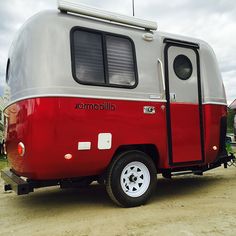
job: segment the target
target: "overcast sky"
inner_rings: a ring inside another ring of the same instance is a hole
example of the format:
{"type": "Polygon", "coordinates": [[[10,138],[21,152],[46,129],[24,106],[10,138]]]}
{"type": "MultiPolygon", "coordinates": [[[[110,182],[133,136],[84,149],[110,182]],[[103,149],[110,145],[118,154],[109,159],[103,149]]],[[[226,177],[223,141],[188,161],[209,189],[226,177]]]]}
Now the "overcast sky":
{"type": "MultiPolygon", "coordinates": [[[[236,99],[236,0],[173,0],[169,1],[163,0],[135,0],[135,17],[157,21],[159,30],[199,38],[209,43],[213,48],[216,54],[220,67],[226,90],[228,102],[229,103],[236,99]]],[[[0,0],[0,81],[2,85],[5,78],[5,73],[8,51],[14,36],[17,31],[28,18],[41,10],[57,8],[57,0],[0,0]]],[[[77,2],[83,3],[111,11],[128,15],[132,15],[132,0],[124,0],[120,1],[116,0],[77,0],[77,2]]]]}

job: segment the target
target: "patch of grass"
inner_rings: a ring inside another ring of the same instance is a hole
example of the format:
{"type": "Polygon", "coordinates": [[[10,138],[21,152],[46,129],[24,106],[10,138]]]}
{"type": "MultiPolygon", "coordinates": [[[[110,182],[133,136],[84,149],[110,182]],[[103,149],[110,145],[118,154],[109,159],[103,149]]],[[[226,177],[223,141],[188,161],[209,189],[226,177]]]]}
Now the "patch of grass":
{"type": "Polygon", "coordinates": [[[233,149],[231,144],[230,143],[226,143],[226,149],[228,153],[233,153],[233,149]]]}
{"type": "Polygon", "coordinates": [[[0,159],[0,170],[4,169],[4,168],[8,167],[8,163],[6,159],[0,159]]]}

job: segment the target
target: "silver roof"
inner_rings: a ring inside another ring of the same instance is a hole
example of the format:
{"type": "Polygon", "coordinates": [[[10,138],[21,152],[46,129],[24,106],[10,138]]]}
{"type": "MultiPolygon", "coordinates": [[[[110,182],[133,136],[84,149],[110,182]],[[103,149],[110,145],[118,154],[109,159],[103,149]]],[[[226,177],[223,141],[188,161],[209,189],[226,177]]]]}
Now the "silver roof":
{"type": "Polygon", "coordinates": [[[165,44],[163,42],[164,38],[174,38],[179,40],[190,41],[199,44],[200,48],[199,52],[200,56],[203,99],[203,103],[211,103],[226,104],[225,94],[221,76],[216,58],[214,53],[209,45],[201,40],[175,35],[165,33],[157,31],[153,32],[149,31],[149,34],[153,34],[153,40],[144,40],[145,30],[134,27],[128,27],[110,22],[77,16],[78,15],[65,14],[58,11],[44,11],[34,16],[25,23],[14,41],[9,54],[10,62],[9,79],[8,83],[11,89],[11,103],[25,98],[34,97],[63,96],[80,97],[110,98],[115,99],[155,101],[165,101],[165,95],[163,90],[162,81],[158,72],[157,60],[164,61],[163,54],[165,44]],[[79,26],[113,33],[128,36],[133,40],[135,46],[137,61],[139,84],[135,89],[131,89],[104,87],[99,87],[79,84],[72,78],[71,63],[70,40],[70,30],[75,26],[79,26]]]}

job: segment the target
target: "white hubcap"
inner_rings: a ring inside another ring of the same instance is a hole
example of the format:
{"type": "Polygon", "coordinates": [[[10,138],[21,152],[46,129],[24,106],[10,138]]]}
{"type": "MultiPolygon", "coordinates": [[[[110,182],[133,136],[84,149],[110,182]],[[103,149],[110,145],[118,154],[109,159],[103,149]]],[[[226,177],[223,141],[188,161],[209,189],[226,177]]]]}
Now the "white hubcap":
{"type": "Polygon", "coordinates": [[[133,197],[139,197],[145,193],[149,186],[150,182],[150,174],[148,169],[143,163],[136,161],[128,164],[123,170],[121,174],[120,180],[121,186],[123,190],[128,196],[133,197]]]}

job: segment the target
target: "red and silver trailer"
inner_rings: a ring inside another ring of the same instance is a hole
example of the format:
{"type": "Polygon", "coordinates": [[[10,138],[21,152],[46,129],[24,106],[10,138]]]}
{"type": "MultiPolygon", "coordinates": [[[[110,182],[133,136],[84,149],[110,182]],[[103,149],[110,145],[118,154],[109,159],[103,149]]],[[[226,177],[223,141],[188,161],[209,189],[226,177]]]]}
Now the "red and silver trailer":
{"type": "Polygon", "coordinates": [[[75,4],[65,1],[59,1],[59,11],[47,11],[37,14],[25,23],[18,34],[11,48],[7,65],[7,82],[11,90],[11,99],[5,110],[7,118],[5,143],[10,170],[1,172],[5,183],[5,190],[13,189],[19,194],[26,194],[39,187],[58,185],[62,187],[79,186],[95,180],[105,184],[109,195],[117,204],[128,207],[143,204],[148,200],[156,185],[156,175],[161,174],[169,179],[172,175],[189,173],[198,174],[226,163],[235,157],[226,154],[225,146],[227,105],[224,88],[214,52],[208,44],[201,40],[169,34],[158,31],[156,23],[116,14],[75,4]]]}

